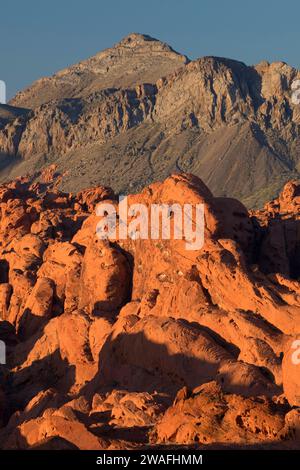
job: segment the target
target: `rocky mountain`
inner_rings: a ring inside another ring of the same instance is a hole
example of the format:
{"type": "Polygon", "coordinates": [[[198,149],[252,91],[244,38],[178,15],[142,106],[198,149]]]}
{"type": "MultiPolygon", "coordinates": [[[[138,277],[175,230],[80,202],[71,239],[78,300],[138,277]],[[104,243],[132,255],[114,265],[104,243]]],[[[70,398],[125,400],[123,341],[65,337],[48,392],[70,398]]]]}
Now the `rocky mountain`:
{"type": "Polygon", "coordinates": [[[261,207],[265,201],[272,199],[287,180],[299,178],[300,108],[291,101],[292,82],[300,77],[300,72],[281,62],[270,64],[264,62],[252,67],[233,60],[214,57],[206,57],[192,61],[172,50],[168,45],[145,35],[131,34],[113,47],[49,77],[39,80],[27,89],[17,94],[10,104],[9,113],[2,106],[0,110],[0,178],[2,182],[26,174],[34,174],[45,166],[55,163],[62,174],[61,190],[74,191],[98,184],[110,186],[118,193],[137,192],[153,181],[162,180],[173,172],[190,172],[200,177],[217,196],[231,196],[239,198],[249,207],[261,207]]]}
{"type": "Polygon", "coordinates": [[[0,228],[0,338],[7,346],[7,365],[0,365],[0,448],[5,449],[131,449],[149,447],[187,445],[191,448],[239,448],[298,449],[300,440],[300,387],[299,364],[293,360],[293,344],[299,337],[300,326],[299,245],[300,185],[290,181],[278,197],[261,210],[249,212],[238,200],[214,196],[201,180],[192,175],[176,174],[129,197],[128,204],[177,203],[205,204],[205,244],[201,250],[186,251],[184,240],[98,240],[96,227],[100,219],[94,211],[97,204],[116,201],[113,191],[101,186],[71,194],[57,190],[63,177],[53,166],[31,179],[22,178],[0,186],[1,223],[0,228]]]}
{"type": "Polygon", "coordinates": [[[12,105],[28,108],[36,108],[50,101],[68,98],[87,98],[92,94],[101,90],[121,88],[133,88],[142,83],[154,83],[163,76],[167,75],[183,65],[189,62],[188,58],[176,52],[168,45],[147,35],[133,33],[126,37],[113,47],[105,50],[88,59],[63,70],[50,77],[40,79],[27,89],[17,94],[11,102],[12,105]]]}

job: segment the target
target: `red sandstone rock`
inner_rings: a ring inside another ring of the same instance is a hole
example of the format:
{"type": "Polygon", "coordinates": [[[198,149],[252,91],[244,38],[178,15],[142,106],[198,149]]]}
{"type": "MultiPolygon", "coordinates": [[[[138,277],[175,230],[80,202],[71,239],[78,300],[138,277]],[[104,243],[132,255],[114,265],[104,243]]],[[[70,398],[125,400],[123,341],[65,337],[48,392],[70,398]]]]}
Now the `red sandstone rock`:
{"type": "Polygon", "coordinates": [[[200,250],[186,250],[185,240],[126,240],[100,241],[96,235],[96,226],[100,219],[95,213],[95,204],[110,201],[118,211],[117,202],[109,189],[100,187],[73,195],[59,192],[51,180],[54,167],[41,183],[24,178],[0,187],[1,214],[0,239],[0,339],[7,343],[7,364],[0,366],[1,387],[0,398],[0,448],[37,449],[114,449],[163,444],[257,444],[291,448],[299,446],[299,365],[292,362],[291,345],[300,335],[300,291],[298,261],[298,185],[295,181],[286,185],[282,194],[263,210],[250,213],[236,200],[215,198],[199,179],[190,175],[174,175],[162,183],[153,184],[141,193],[128,196],[128,204],[143,203],[149,208],[152,203],[205,204],[205,244],[200,250]]]}
{"type": "Polygon", "coordinates": [[[92,212],[96,207],[98,203],[104,200],[109,199],[114,199],[114,192],[109,188],[103,187],[99,186],[101,187],[87,189],[80,191],[76,196],[76,202],[83,208],[89,212],[92,212]]]}
{"type": "Polygon", "coordinates": [[[293,406],[300,406],[300,376],[299,372],[300,360],[300,335],[292,339],[287,343],[283,360],[282,365],[283,378],[283,382],[284,392],[289,402],[293,406]]]}
{"type": "Polygon", "coordinates": [[[246,400],[237,395],[224,395],[218,385],[214,382],[210,382],[193,391],[189,396],[176,399],[172,407],[168,409],[156,427],[153,437],[155,442],[165,443],[188,444],[198,443],[202,444],[231,443],[248,445],[250,440],[253,443],[275,441],[286,438],[287,432],[285,427],[284,414],[279,411],[275,412],[272,402],[265,399],[250,398],[246,400]]]}
{"type": "Polygon", "coordinates": [[[128,298],[128,294],[130,282],[130,269],[126,257],[117,248],[112,248],[108,242],[95,239],[86,248],[82,263],[79,287],[79,308],[85,308],[89,313],[100,314],[104,312],[115,310],[123,305],[128,298]]]}

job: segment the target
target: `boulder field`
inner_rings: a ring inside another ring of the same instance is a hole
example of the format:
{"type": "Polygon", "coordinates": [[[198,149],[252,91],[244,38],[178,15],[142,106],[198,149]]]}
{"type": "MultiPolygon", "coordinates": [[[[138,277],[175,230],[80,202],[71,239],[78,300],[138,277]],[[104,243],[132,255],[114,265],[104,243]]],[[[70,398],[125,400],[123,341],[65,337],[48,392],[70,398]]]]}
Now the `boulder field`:
{"type": "Polygon", "coordinates": [[[0,365],[0,449],[125,449],[182,446],[217,448],[300,448],[300,214],[300,184],[295,181],[287,183],[278,198],[257,211],[248,211],[238,200],[214,196],[199,178],[188,174],[170,176],[164,182],[151,184],[140,193],[128,196],[128,204],[204,204],[204,246],[200,249],[187,251],[184,239],[129,239],[100,240],[95,231],[100,220],[95,210],[99,203],[110,203],[118,209],[118,199],[110,188],[98,187],[67,194],[58,190],[60,177],[52,166],[33,179],[24,177],[0,186],[0,339],[6,347],[6,364],[0,365]]]}

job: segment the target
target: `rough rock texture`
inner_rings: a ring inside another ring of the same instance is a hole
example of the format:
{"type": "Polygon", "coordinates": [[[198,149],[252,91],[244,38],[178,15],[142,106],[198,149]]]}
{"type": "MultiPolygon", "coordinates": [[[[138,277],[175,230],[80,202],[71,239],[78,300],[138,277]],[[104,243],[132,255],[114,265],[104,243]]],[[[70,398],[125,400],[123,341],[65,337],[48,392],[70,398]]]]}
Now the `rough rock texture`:
{"type": "Polygon", "coordinates": [[[42,78],[11,100],[10,106],[0,106],[0,180],[5,181],[19,175],[31,174],[55,161],[63,176],[59,186],[66,191],[77,191],[93,185],[110,186],[117,192],[135,193],[153,181],[162,180],[174,172],[190,172],[199,176],[217,196],[235,196],[251,207],[256,207],[275,196],[286,181],[299,175],[299,154],[300,118],[299,105],[294,104],[292,98],[292,82],[300,78],[299,71],[281,62],[271,63],[264,62],[251,67],[237,61],[215,57],[206,57],[191,61],[174,51],[165,43],[141,34],[130,34],[116,45],[88,59],[63,70],[48,78],[42,78]]]}
{"type": "Polygon", "coordinates": [[[37,107],[49,101],[64,98],[75,98],[79,96],[87,96],[96,91],[109,88],[130,88],[141,83],[154,83],[162,76],[166,75],[189,61],[186,57],[176,52],[168,45],[147,35],[132,33],[123,39],[113,47],[105,50],[88,59],[63,70],[50,77],[40,79],[31,86],[17,94],[12,101],[12,105],[21,106],[27,108],[37,107]]]}
{"type": "MultiPolygon", "coordinates": [[[[296,261],[300,237],[297,226],[300,209],[300,186],[295,182],[287,183],[278,199],[266,205],[264,210],[249,213],[237,200],[215,197],[198,177],[185,174],[171,176],[162,183],[154,183],[142,192],[128,197],[128,204],[177,203],[204,204],[205,230],[204,246],[196,250],[186,250],[186,240],[163,239],[147,240],[118,239],[118,230],[114,240],[99,240],[95,231],[101,219],[95,212],[97,204],[109,202],[119,209],[112,190],[99,186],[75,194],[60,192],[56,187],[62,176],[52,166],[32,179],[22,178],[0,187],[1,224],[0,229],[0,339],[6,343],[7,361],[0,368],[0,448],[7,449],[131,449],[147,446],[184,445],[218,447],[299,448],[300,402],[300,301],[299,272],[296,261]]],[[[135,214],[128,217],[128,223],[137,219],[135,214]]],[[[171,224],[175,214],[171,212],[168,217],[171,224]]]]}

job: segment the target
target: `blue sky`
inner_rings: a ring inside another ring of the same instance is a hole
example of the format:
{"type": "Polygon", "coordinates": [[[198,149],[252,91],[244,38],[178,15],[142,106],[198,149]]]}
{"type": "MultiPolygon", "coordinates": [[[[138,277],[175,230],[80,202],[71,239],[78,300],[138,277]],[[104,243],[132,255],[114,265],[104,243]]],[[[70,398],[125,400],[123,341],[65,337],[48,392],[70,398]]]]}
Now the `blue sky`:
{"type": "Polygon", "coordinates": [[[232,0],[221,1],[195,0],[109,0],[105,1],[97,0],[53,0],[49,1],[35,0],[8,0],[0,3],[0,79],[5,80],[7,85],[8,98],[37,78],[51,74],[58,70],[90,56],[103,49],[112,45],[131,32],[145,33],[167,42],[175,49],[193,58],[209,55],[223,56],[244,61],[248,64],[254,64],[264,59],[269,61],[282,60],[300,69],[300,3],[295,0],[277,1],[252,0],[247,2],[232,0]]]}

